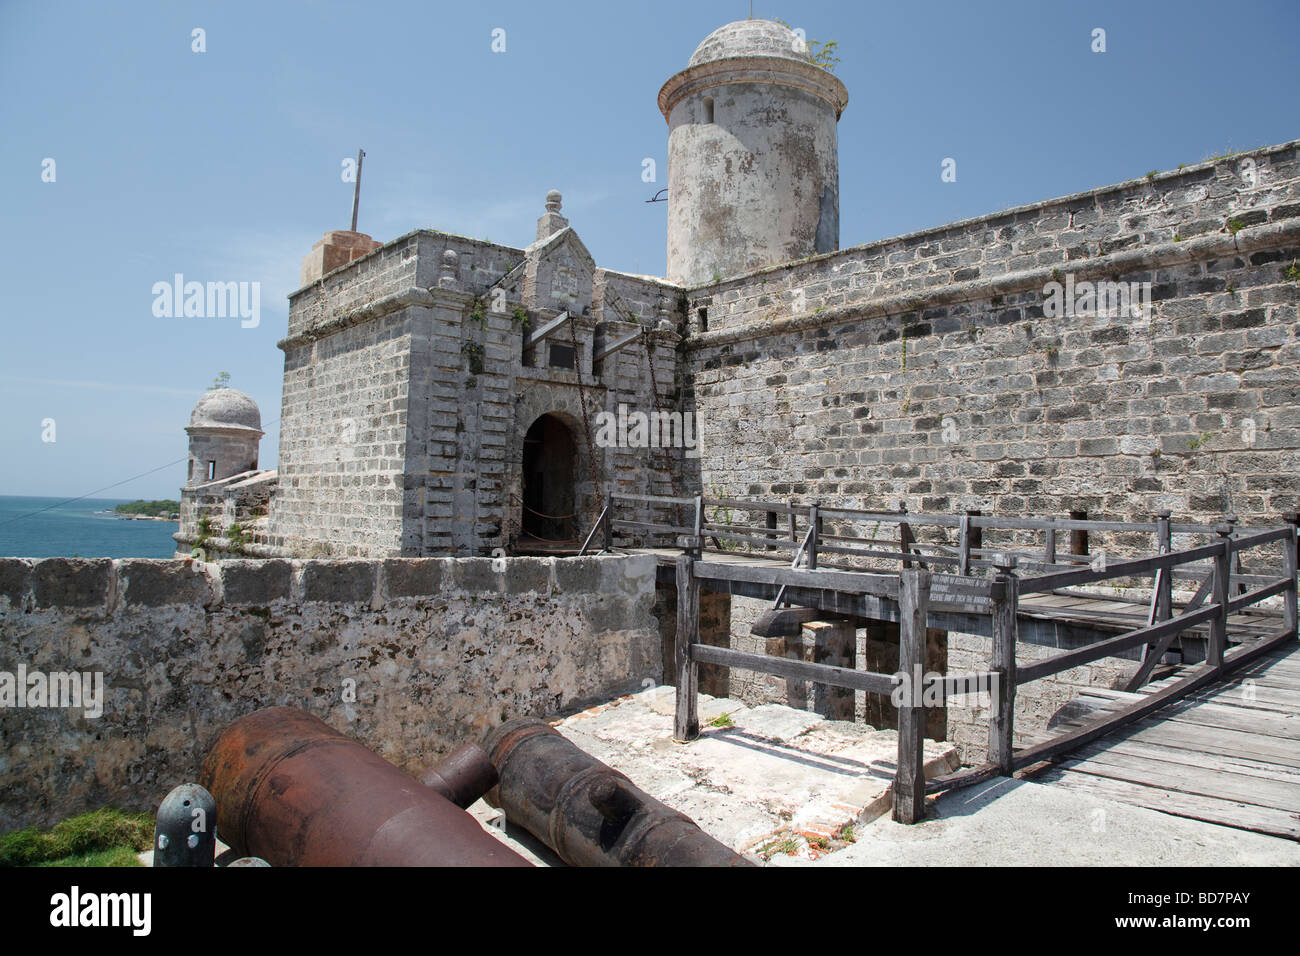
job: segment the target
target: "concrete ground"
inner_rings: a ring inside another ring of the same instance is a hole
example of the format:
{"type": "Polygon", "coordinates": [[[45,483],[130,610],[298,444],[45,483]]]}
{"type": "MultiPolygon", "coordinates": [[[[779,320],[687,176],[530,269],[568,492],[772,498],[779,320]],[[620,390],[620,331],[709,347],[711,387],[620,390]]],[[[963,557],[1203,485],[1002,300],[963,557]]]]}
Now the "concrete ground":
{"type": "MultiPolygon", "coordinates": [[[[674,689],[660,686],[592,708],[555,723],[560,732],[594,756],[628,775],[643,790],[693,818],[704,830],[760,865],[871,866],[1211,866],[1300,865],[1300,843],[1177,817],[1076,791],[1020,780],[1000,779],[930,799],[928,819],[910,827],[892,821],[890,792],[896,749],[896,734],[776,705],[749,707],[735,700],[700,697],[701,739],[685,745],[671,741],[674,689]]],[[[538,864],[558,865],[553,854],[519,827],[501,828],[500,812],[481,802],[470,809],[493,833],[538,864]]],[[[934,776],[956,765],[951,746],[927,741],[927,772],[934,776]]]]}
{"type": "MultiPolygon", "coordinates": [[[[672,740],[674,688],[656,687],[590,709],[555,724],[559,731],[587,752],[628,775],[644,791],[689,816],[718,840],[758,861],[789,851],[809,861],[848,844],[854,829],[892,810],[891,787],[897,750],[896,733],[850,722],[827,720],[813,713],[773,704],[750,707],[736,700],[699,695],[701,738],[683,745],[672,740]]],[[[928,775],[944,774],[958,765],[953,745],[927,741],[925,755],[928,775]]]]}
{"type": "MultiPolygon", "coordinates": [[[[1300,866],[1300,843],[1179,817],[1070,790],[1021,780],[998,779],[933,799],[929,818],[919,824],[904,826],[885,816],[860,829],[856,843],[823,858],[818,865],[852,866],[1300,866]]],[[[775,856],[773,865],[799,865],[803,860],[775,856]]]]}

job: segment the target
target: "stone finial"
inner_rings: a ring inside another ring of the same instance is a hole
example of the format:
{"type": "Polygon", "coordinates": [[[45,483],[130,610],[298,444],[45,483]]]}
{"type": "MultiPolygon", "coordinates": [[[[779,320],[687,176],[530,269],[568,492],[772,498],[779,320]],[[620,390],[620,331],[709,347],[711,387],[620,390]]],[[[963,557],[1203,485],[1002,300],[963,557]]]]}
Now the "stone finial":
{"type": "Polygon", "coordinates": [[[551,189],[546,196],[546,212],[538,219],[536,239],[540,241],[547,238],[563,229],[569,225],[568,219],[561,215],[562,199],[561,193],[557,190],[551,189]]]}
{"type": "Polygon", "coordinates": [[[442,254],[439,280],[438,284],[441,289],[455,290],[459,287],[458,272],[458,255],[453,249],[447,248],[442,254]]]}

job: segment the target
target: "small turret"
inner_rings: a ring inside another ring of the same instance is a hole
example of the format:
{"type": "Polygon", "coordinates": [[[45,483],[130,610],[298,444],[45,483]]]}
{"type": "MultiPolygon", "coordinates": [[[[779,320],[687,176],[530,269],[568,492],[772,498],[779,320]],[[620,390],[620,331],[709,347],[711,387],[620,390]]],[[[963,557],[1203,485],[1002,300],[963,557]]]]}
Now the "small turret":
{"type": "Polygon", "coordinates": [[[260,439],[263,435],[260,424],[260,410],[252,398],[236,389],[218,388],[207,391],[193,409],[190,423],[186,430],[189,437],[189,464],[187,487],[220,480],[258,468],[260,439]]]}

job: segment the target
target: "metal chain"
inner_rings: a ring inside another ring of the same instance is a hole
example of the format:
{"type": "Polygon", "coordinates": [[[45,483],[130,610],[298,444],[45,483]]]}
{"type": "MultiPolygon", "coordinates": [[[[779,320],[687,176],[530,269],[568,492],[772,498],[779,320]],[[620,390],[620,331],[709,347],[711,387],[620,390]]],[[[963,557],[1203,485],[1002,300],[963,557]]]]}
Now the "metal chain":
{"type": "Polygon", "coordinates": [[[596,449],[593,440],[588,416],[587,399],[581,368],[582,356],[577,343],[575,329],[576,319],[570,314],[568,325],[573,352],[585,432],[587,441],[589,470],[596,501],[595,515],[597,521],[604,508],[604,504],[597,472],[595,458],[596,449]]]}

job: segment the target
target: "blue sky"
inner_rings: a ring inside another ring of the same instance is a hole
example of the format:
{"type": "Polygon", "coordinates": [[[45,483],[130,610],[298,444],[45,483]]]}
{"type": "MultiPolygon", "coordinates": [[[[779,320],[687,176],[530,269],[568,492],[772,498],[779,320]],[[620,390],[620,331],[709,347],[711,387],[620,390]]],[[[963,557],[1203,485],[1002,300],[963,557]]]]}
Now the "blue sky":
{"type": "MultiPolygon", "coordinates": [[[[662,275],[666,205],[643,202],[666,183],[666,126],[656,107],[657,90],[713,28],[748,15],[748,0],[639,3],[243,2],[80,2],[0,0],[0,323],[0,494],[81,495],[185,457],[188,411],[219,370],[260,403],[267,428],[261,463],[275,464],[287,295],[297,286],[300,260],[326,229],[348,228],[352,187],[340,177],[342,159],[366,148],[360,229],[383,241],[428,226],[521,246],[530,242],[548,188],[563,191],[565,213],[602,266],[662,275]],[[261,323],[245,329],[238,319],[156,317],[152,286],[177,274],[199,281],[261,282],[261,323]],[[658,184],[640,179],[647,156],[658,164],[658,184]],[[491,52],[493,29],[505,29],[506,52],[491,52]],[[192,52],[193,29],[205,30],[206,53],[192,52]],[[55,182],[41,181],[46,158],[55,160],[55,182]],[[41,441],[46,418],[55,420],[55,442],[41,441]]],[[[782,18],[817,40],[836,39],[850,102],[840,124],[841,246],[848,246],[1136,177],[1221,153],[1299,138],[1300,3],[1277,2],[1078,3],[754,2],[754,16],[782,18]],[[944,157],[957,160],[957,183],[939,180],[944,157]],[[1097,26],[1106,30],[1106,53],[1089,49],[1097,26]]],[[[185,469],[176,463],[107,492],[114,497],[175,497],[185,469]]]]}

